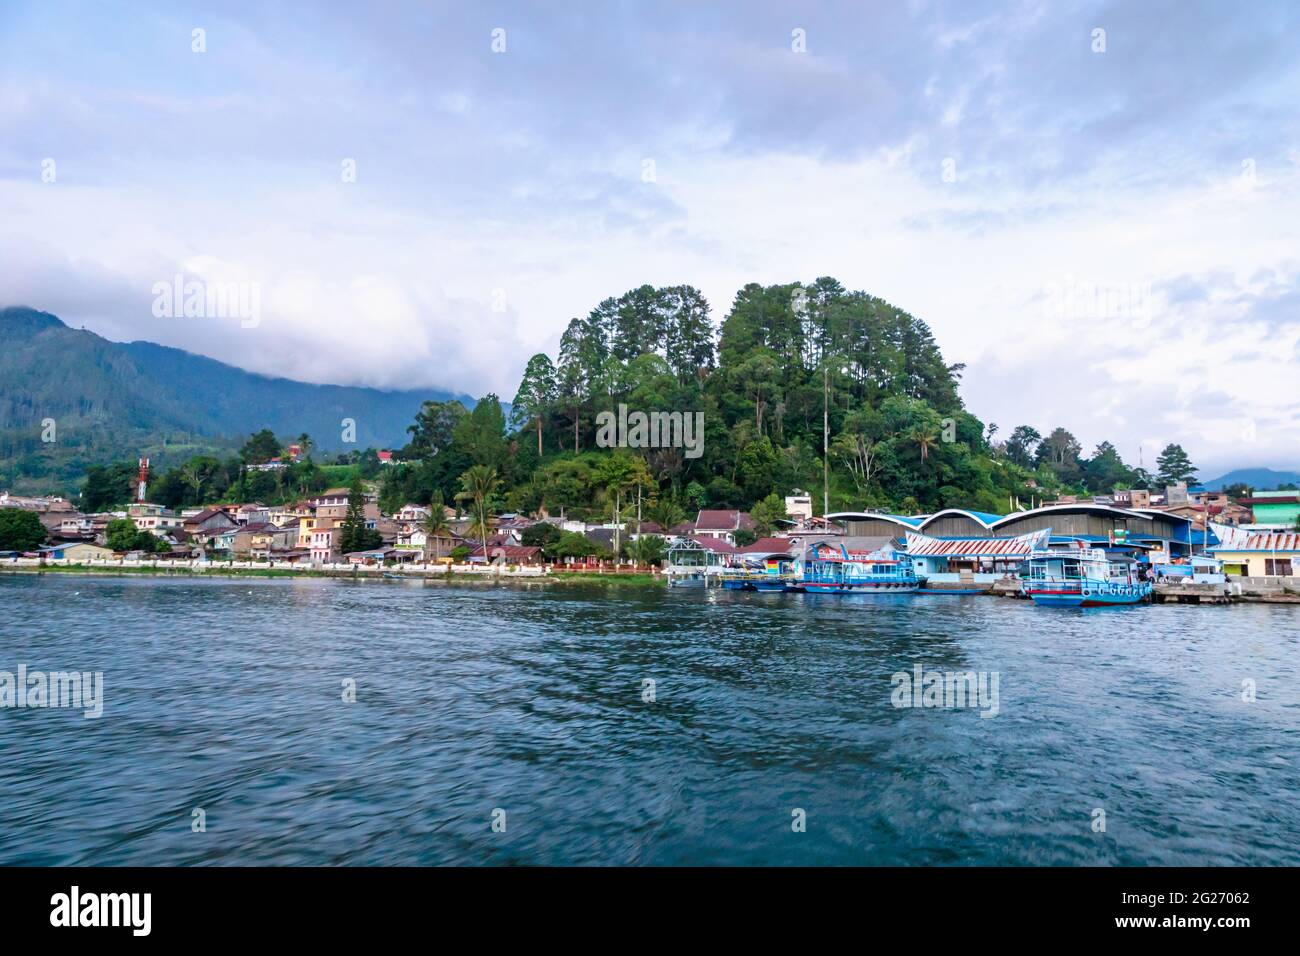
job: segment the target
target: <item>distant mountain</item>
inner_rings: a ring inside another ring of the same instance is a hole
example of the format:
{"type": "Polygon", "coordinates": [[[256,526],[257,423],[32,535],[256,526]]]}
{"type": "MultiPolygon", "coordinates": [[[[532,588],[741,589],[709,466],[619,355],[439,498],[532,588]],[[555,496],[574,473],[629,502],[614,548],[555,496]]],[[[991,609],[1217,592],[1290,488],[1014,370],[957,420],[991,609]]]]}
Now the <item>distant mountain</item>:
{"type": "Polygon", "coordinates": [[[72,486],[91,464],[148,454],[157,466],[171,466],[201,451],[234,449],[257,429],[268,428],[284,439],[307,431],[321,451],[405,446],[407,430],[423,401],[458,398],[472,408],[472,398],[438,390],[387,391],[370,388],[310,384],[256,374],[198,355],[144,341],[116,344],[88,331],[71,329],[55,316],[25,307],[0,308],[0,486],[24,490],[72,486]],[[340,421],[346,417],[356,422],[356,444],[343,445],[340,421]],[[55,441],[43,441],[44,421],[53,419],[55,441]]]}
{"type": "Polygon", "coordinates": [[[1290,471],[1278,471],[1266,468],[1243,468],[1234,470],[1222,476],[1202,483],[1207,490],[1218,491],[1235,484],[1245,484],[1253,490],[1272,490],[1283,484],[1291,484],[1300,485],[1300,472],[1290,471]]]}

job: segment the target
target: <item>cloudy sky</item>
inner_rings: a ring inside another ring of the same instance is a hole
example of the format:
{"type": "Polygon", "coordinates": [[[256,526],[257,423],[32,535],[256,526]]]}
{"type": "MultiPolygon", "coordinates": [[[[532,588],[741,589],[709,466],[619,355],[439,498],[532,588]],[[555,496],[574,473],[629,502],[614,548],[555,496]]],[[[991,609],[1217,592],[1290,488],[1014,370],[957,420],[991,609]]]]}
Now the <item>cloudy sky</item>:
{"type": "Polygon", "coordinates": [[[196,351],[257,371],[322,382],[498,392],[510,399],[528,354],[554,348],[566,320],[635,285],[691,283],[705,292],[720,322],[739,286],[836,276],[928,321],[949,361],[967,363],[963,394],[973,413],[1002,427],[1068,425],[1088,448],[1108,438],[1134,463],[1179,440],[1208,477],[1233,465],[1300,466],[1300,7],[1285,3],[1122,2],[570,3],[5,3],[0,6],[0,304],[32,304],[114,339],[143,338],[196,351]],[[259,288],[259,320],[155,317],[153,285],[176,275],[259,288]]]}

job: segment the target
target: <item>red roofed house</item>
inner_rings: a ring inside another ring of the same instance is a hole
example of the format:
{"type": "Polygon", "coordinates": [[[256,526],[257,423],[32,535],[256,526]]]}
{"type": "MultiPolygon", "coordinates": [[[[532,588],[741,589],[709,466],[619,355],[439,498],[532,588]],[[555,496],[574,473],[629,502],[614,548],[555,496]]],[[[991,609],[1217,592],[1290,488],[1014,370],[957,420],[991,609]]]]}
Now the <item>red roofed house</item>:
{"type": "Polygon", "coordinates": [[[695,536],[688,539],[708,551],[716,555],[730,556],[738,553],[738,549],[728,540],[721,537],[695,536]]]}
{"type": "Polygon", "coordinates": [[[734,545],[736,532],[743,529],[753,531],[754,523],[748,513],[736,510],[705,510],[699,511],[694,528],[694,536],[697,540],[705,537],[725,540],[734,545]]]}
{"type": "Polygon", "coordinates": [[[795,543],[791,538],[765,537],[757,540],[752,544],[739,549],[739,553],[749,555],[768,555],[791,554],[795,543]]]}
{"type": "MultiPolygon", "coordinates": [[[[495,543],[488,541],[487,558],[488,563],[499,561],[512,565],[536,565],[543,563],[543,555],[542,548],[535,546],[525,546],[495,543]]],[[[484,563],[484,546],[480,543],[473,548],[469,556],[470,561],[476,563],[484,563]]]]}

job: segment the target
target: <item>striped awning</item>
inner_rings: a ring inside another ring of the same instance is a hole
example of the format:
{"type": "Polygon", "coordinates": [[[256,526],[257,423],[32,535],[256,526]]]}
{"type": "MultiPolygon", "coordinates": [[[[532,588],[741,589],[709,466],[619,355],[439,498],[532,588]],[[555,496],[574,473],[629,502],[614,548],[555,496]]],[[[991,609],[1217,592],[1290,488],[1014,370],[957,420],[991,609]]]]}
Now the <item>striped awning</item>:
{"type": "Polygon", "coordinates": [[[1233,540],[1223,541],[1218,547],[1208,549],[1212,551],[1235,552],[1300,552],[1300,533],[1247,533],[1242,540],[1240,536],[1233,540]]]}
{"type": "Polygon", "coordinates": [[[1050,532],[1047,528],[1038,532],[1007,538],[985,538],[941,539],[907,532],[907,553],[914,557],[1027,557],[1034,551],[1042,548],[1050,532]]]}

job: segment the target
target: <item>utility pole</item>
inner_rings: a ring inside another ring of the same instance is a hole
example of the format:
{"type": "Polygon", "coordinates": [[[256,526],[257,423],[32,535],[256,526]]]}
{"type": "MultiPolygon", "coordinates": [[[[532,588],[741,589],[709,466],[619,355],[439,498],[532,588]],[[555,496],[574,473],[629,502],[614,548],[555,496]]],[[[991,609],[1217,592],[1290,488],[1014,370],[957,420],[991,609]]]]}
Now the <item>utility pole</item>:
{"type": "Polygon", "coordinates": [[[828,462],[829,458],[829,438],[828,415],[829,393],[829,366],[824,364],[823,368],[824,374],[824,423],[823,446],[824,481],[823,498],[823,518],[825,523],[829,510],[828,500],[829,478],[828,462]]]}

